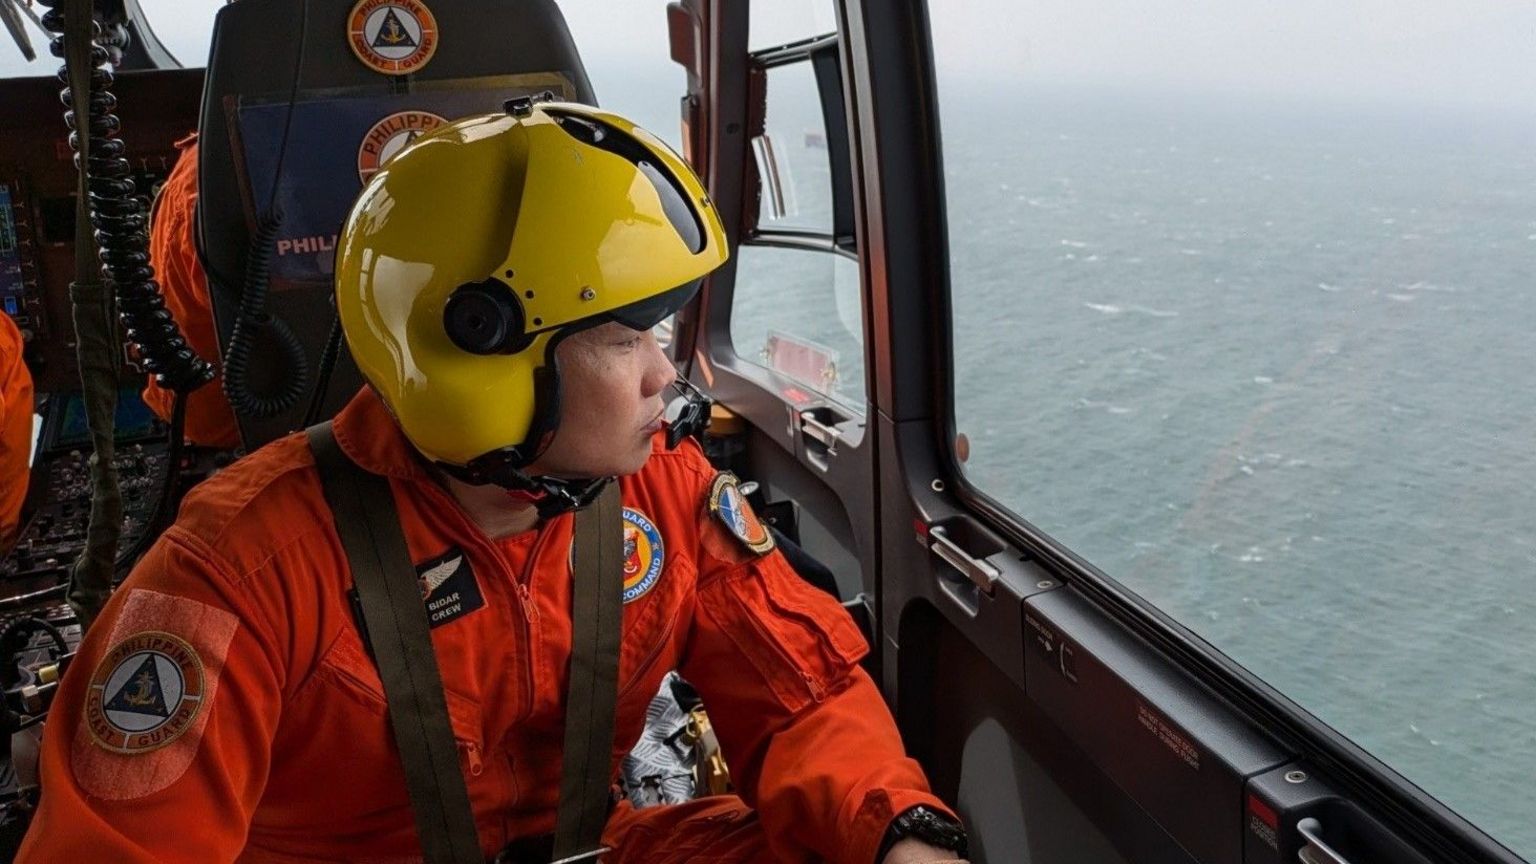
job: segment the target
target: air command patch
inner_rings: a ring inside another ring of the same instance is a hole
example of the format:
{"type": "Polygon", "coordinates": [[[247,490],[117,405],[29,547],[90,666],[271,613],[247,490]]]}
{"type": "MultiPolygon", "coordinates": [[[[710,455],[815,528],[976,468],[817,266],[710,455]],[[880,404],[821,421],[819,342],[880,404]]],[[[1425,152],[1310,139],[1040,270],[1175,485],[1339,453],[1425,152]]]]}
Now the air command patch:
{"type": "Polygon", "coordinates": [[[765,554],[773,549],[775,545],[772,535],[754,513],[738,486],[737,477],[727,472],[717,476],[712,485],[709,497],[709,509],[724,525],[729,533],[740,541],[751,551],[760,555],[765,554]]]}
{"type": "MultiPolygon", "coordinates": [[[[664,543],[658,529],[645,514],[637,509],[625,507],[623,511],[624,536],[623,545],[623,575],[622,600],[627,604],[645,595],[658,583],[665,564],[665,554],[664,543]]],[[[568,554],[568,566],[574,574],[574,539],[568,554]]]]}
{"type": "Polygon", "coordinates": [[[639,510],[627,507],[623,509],[624,531],[624,564],[623,602],[627,604],[649,592],[659,580],[664,564],[664,544],[659,531],[649,519],[639,510]]]}
{"type": "Polygon", "coordinates": [[[403,75],[418,71],[429,62],[436,50],[438,39],[437,24],[432,12],[419,0],[360,0],[352,8],[348,21],[348,42],[358,59],[373,70],[389,75],[403,75]]]}

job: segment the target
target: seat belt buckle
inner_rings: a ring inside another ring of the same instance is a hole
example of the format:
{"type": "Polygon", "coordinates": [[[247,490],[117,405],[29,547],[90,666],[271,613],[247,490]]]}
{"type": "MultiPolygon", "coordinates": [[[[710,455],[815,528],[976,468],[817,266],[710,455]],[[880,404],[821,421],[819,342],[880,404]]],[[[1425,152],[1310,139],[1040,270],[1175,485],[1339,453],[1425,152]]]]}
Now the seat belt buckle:
{"type": "Polygon", "coordinates": [[[590,851],[552,861],[549,864],[581,864],[581,862],[595,862],[599,857],[612,851],[611,847],[600,846],[590,851]]]}

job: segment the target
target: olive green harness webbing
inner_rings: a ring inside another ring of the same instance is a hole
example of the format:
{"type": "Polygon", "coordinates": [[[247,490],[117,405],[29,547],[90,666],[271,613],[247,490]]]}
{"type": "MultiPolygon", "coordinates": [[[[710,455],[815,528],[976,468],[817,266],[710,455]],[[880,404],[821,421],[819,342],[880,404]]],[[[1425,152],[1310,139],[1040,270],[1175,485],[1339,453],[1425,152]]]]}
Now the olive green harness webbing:
{"type": "MultiPolygon", "coordinates": [[[[425,859],[432,864],[469,864],[484,861],[449,719],[416,571],[406,546],[388,479],[361,469],[342,452],[327,421],[306,430],[326,498],[353,574],[367,640],[379,671],[425,859]]],[[[622,526],[618,485],[609,482],[594,505],[577,512],[574,544],[573,639],[560,798],[553,849],[555,859],[577,861],[595,858],[609,807],[610,772],[622,613],[622,526]]]]}

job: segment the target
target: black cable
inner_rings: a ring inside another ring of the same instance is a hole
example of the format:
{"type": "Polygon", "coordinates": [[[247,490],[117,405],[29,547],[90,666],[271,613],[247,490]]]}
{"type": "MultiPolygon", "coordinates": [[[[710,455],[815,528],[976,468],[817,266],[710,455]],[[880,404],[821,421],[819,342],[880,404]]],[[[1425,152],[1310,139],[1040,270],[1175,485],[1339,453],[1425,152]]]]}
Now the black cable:
{"type": "Polygon", "coordinates": [[[317,379],[302,427],[307,428],[319,421],[328,391],[331,376],[338,361],[343,334],[339,316],[333,313],[332,324],[322,356],[317,379]]]}
{"type": "MultiPolygon", "coordinates": [[[[121,125],[115,112],[117,101],[109,89],[114,81],[113,65],[119,62],[128,37],[126,26],[93,22],[88,116],[89,150],[85,157],[89,168],[88,199],[91,223],[98,245],[104,280],[115,294],[121,321],[142,367],[163,388],[187,394],[215,378],[214,368],[188,345],[171,313],[166,308],[148,255],[147,206],[137,193],[123,141],[116,137],[121,125]]],[[[42,18],[44,27],[55,34],[49,48],[55,57],[64,58],[64,12],[55,6],[61,0],[40,0],[49,10],[42,18]]],[[[70,144],[79,160],[79,139],[74,110],[65,110],[70,144]]],[[[72,105],[67,65],[59,67],[58,78],[64,87],[59,96],[66,106],[72,105]]]]}
{"type": "Polygon", "coordinates": [[[172,420],[168,434],[167,469],[153,510],[149,515],[132,547],[120,554],[114,562],[114,573],[120,577],[126,575],[125,571],[133,566],[159,535],[171,508],[177,483],[180,477],[180,465],[183,448],[185,417],[188,398],[186,394],[176,393],[173,405],[172,420]]]}
{"type": "Polygon", "coordinates": [[[224,389],[234,410],[244,416],[263,418],[275,417],[291,409],[309,389],[309,367],[304,345],[283,320],[268,313],[269,270],[283,216],[277,200],[295,106],[299,89],[307,36],[309,3],[301,3],[298,40],[282,137],[269,193],[267,210],[258,220],[257,228],[251,239],[238,313],[224,361],[224,389]],[[264,335],[275,341],[276,352],[287,368],[276,393],[255,393],[249,379],[251,355],[255,342],[264,335]]]}
{"type": "Polygon", "coordinates": [[[251,240],[239,310],[224,363],[224,389],[235,411],[245,416],[268,418],[282,414],[298,403],[308,389],[309,369],[304,346],[286,323],[268,313],[266,309],[269,280],[268,274],[282,217],[274,202],[266,216],[261,219],[251,240]],[[276,394],[254,393],[249,380],[251,355],[254,344],[262,336],[270,337],[288,367],[276,394]]]}

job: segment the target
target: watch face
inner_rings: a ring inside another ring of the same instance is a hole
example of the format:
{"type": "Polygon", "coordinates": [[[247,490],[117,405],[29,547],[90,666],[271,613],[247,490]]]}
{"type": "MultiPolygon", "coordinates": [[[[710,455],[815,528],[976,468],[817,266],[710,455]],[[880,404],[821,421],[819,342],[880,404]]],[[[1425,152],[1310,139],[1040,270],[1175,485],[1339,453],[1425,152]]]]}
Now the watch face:
{"type": "Polygon", "coordinates": [[[897,837],[911,837],[941,848],[949,849],[963,858],[968,856],[967,835],[961,826],[950,818],[927,807],[919,805],[906,811],[898,817],[892,827],[897,833],[897,837]]]}

